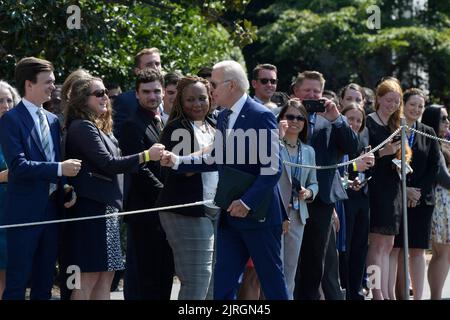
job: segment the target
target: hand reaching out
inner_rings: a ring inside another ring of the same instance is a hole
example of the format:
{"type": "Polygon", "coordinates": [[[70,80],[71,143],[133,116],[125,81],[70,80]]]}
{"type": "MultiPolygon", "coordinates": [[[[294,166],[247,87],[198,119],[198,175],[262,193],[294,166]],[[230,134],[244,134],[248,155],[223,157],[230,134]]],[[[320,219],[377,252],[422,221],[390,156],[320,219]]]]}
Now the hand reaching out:
{"type": "Polygon", "coordinates": [[[160,161],[160,165],[163,166],[168,167],[172,167],[175,165],[176,159],[176,155],[169,151],[164,151],[160,161]]]}
{"type": "Polygon", "coordinates": [[[73,177],[77,175],[81,168],[82,161],[77,159],[69,159],[62,162],[61,161],[62,175],[68,177],[73,177]]]}
{"type": "Polygon", "coordinates": [[[150,160],[157,161],[158,161],[162,158],[165,147],[165,146],[159,143],[156,143],[152,145],[148,150],[150,154],[150,160]]]}

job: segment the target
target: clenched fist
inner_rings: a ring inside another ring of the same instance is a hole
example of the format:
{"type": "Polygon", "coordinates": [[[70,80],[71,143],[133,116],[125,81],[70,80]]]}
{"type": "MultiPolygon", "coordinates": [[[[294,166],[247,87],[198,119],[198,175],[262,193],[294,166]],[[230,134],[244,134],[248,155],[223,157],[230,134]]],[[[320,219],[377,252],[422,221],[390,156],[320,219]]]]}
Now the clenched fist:
{"type": "Polygon", "coordinates": [[[150,154],[150,160],[155,161],[159,161],[163,155],[163,154],[165,147],[165,146],[159,143],[155,143],[148,149],[150,154]]]}
{"type": "Polygon", "coordinates": [[[76,176],[81,168],[81,165],[82,161],[77,159],[70,159],[66,160],[61,163],[62,171],[62,175],[68,177],[72,177],[76,176]]]}

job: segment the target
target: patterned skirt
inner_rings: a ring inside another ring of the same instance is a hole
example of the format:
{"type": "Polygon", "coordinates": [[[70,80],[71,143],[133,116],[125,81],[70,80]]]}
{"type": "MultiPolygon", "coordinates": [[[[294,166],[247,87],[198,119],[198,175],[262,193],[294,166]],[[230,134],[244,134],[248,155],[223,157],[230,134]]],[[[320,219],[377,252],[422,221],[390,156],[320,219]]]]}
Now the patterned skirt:
{"type": "MultiPolygon", "coordinates": [[[[124,269],[124,264],[120,239],[120,219],[117,217],[104,218],[72,222],[67,225],[66,231],[64,237],[64,246],[67,246],[68,251],[69,263],[80,267],[81,272],[92,272],[115,271],[124,269]]],[[[117,208],[86,198],[78,198],[75,206],[69,210],[70,217],[92,216],[102,214],[110,214],[118,212],[117,208]]]]}
{"type": "Polygon", "coordinates": [[[435,189],[436,203],[435,208],[433,213],[431,227],[431,241],[436,243],[443,244],[450,244],[450,230],[449,226],[450,216],[450,191],[439,185],[435,189]]]}

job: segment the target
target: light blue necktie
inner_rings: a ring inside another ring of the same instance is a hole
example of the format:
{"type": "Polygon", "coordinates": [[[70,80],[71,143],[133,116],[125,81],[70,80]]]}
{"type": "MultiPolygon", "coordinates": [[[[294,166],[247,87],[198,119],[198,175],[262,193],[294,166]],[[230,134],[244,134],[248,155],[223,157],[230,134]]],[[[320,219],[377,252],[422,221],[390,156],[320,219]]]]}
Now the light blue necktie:
{"type": "MultiPolygon", "coordinates": [[[[44,152],[46,156],[46,160],[49,162],[53,161],[52,156],[52,152],[50,146],[50,131],[46,118],[42,109],[43,108],[38,108],[38,109],[37,113],[39,117],[39,121],[41,136],[41,141],[44,152]]],[[[57,185],[52,183],[50,185],[49,194],[51,194],[57,189],[57,185]]]]}
{"type": "Polygon", "coordinates": [[[38,113],[40,126],[41,140],[42,146],[47,159],[47,161],[52,161],[52,153],[50,147],[50,131],[46,118],[42,109],[43,108],[38,108],[37,115],[38,113]]]}

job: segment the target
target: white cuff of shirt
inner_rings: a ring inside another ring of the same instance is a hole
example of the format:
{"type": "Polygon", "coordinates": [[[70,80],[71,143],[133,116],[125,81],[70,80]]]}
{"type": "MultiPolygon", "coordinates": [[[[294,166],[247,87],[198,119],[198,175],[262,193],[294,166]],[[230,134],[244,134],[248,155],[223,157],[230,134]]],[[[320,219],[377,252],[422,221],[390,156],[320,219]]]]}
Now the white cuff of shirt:
{"type": "Polygon", "coordinates": [[[248,210],[250,211],[252,209],[244,203],[240,198],[239,200],[244,207],[248,210]]]}
{"type": "Polygon", "coordinates": [[[62,175],[62,165],[60,161],[58,164],[58,169],[57,173],[58,177],[61,177],[62,175]]]}
{"type": "Polygon", "coordinates": [[[179,156],[175,156],[175,162],[172,168],[173,170],[177,170],[181,161],[179,156]]]}

